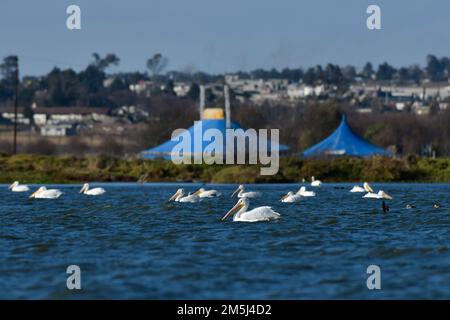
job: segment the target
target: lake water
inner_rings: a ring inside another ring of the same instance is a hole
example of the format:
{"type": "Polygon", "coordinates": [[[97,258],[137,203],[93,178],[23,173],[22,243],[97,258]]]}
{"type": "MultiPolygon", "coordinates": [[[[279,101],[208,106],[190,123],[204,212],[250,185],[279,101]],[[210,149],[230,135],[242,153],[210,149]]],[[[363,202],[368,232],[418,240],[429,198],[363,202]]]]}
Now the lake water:
{"type": "Polygon", "coordinates": [[[181,186],[192,192],[201,185],[191,184],[99,184],[108,191],[104,196],[89,197],[79,194],[80,185],[57,185],[65,193],[57,200],[28,199],[29,194],[11,193],[5,185],[0,185],[0,299],[80,299],[88,298],[133,299],[319,299],[450,298],[450,184],[373,184],[374,189],[383,189],[395,198],[389,201],[390,211],[384,215],[379,200],[361,199],[362,194],[349,193],[352,184],[325,184],[318,189],[316,198],[305,198],[298,204],[283,204],[278,201],[288,190],[297,191],[299,184],[248,185],[246,189],[262,191],[263,197],[251,201],[250,206],[270,205],[283,216],[280,221],[255,223],[221,222],[220,218],[237,202],[229,197],[236,185],[205,185],[225,193],[222,197],[195,204],[167,203],[167,199],[181,186]],[[67,290],[66,285],[66,267],[73,264],[80,266],[82,290],[67,290]],[[381,290],[368,290],[366,285],[368,265],[381,267],[381,290]],[[415,209],[405,209],[407,203],[415,204],[415,209]],[[432,208],[435,201],[442,206],[438,209],[432,208]]]}

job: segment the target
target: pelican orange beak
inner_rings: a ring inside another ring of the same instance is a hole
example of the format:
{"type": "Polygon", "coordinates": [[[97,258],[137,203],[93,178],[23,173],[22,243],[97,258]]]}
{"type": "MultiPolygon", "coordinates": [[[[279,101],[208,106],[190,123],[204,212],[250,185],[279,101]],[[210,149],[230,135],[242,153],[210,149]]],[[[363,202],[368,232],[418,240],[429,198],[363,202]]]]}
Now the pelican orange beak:
{"type": "Polygon", "coordinates": [[[239,187],[232,193],[231,197],[235,197],[234,196],[237,192],[241,190],[241,188],[239,187]]]}
{"type": "Polygon", "coordinates": [[[168,201],[174,201],[180,193],[178,189],[175,194],[170,197],[168,201]]]}
{"type": "Polygon", "coordinates": [[[79,192],[79,193],[83,193],[86,189],[86,185],[83,185],[83,186],[79,192]]]}
{"type": "Polygon", "coordinates": [[[222,221],[226,220],[229,216],[238,211],[243,207],[243,203],[239,202],[237,204],[224,215],[221,220],[222,221]]]}
{"type": "Polygon", "coordinates": [[[201,192],[199,188],[198,190],[193,193],[193,195],[199,195],[201,192]]]}
{"type": "Polygon", "coordinates": [[[290,195],[287,194],[283,196],[280,200],[281,201],[282,201],[288,197],[290,195]]]}
{"type": "Polygon", "coordinates": [[[367,182],[366,181],[363,185],[363,186],[367,193],[368,192],[373,192],[371,193],[375,192],[373,190],[367,182]]]}
{"type": "Polygon", "coordinates": [[[30,195],[29,198],[34,198],[37,192],[36,190],[35,192],[30,195]]]}

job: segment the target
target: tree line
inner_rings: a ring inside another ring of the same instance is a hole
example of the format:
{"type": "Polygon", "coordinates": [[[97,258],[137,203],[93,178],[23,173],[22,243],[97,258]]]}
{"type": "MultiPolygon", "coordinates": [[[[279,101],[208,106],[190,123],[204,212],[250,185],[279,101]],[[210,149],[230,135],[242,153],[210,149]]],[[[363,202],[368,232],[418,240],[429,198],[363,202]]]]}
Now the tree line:
{"type": "MultiPolygon", "coordinates": [[[[155,54],[145,62],[146,71],[138,72],[128,72],[108,73],[109,67],[120,64],[120,58],[114,54],[107,54],[103,57],[94,52],[91,62],[82,70],[78,72],[70,68],[62,69],[55,67],[46,75],[38,76],[22,76],[19,85],[19,105],[28,106],[33,102],[41,106],[98,106],[114,108],[123,105],[136,103],[136,95],[129,91],[129,86],[142,80],[151,81],[158,84],[152,88],[152,95],[174,95],[173,87],[175,81],[182,81],[194,84],[187,97],[194,99],[198,99],[198,85],[208,83],[224,81],[224,75],[199,72],[166,71],[169,64],[168,58],[159,53],[155,54]],[[105,85],[106,79],[110,79],[109,84],[105,85]],[[165,89],[161,90],[161,84],[165,89]]],[[[446,57],[439,58],[433,55],[427,55],[424,68],[418,65],[396,68],[386,62],[374,67],[369,61],[360,71],[353,66],[341,66],[330,63],[324,66],[319,65],[307,68],[285,68],[281,70],[273,69],[257,69],[249,72],[241,71],[235,73],[243,79],[285,79],[291,82],[302,82],[309,85],[323,84],[335,86],[344,91],[349,84],[359,80],[368,81],[390,82],[397,84],[403,84],[412,83],[419,84],[426,80],[438,82],[443,81],[449,81],[450,71],[450,59],[446,57]]],[[[6,56],[0,64],[0,105],[10,105],[14,97],[15,71],[17,60],[17,56],[6,56]]]]}

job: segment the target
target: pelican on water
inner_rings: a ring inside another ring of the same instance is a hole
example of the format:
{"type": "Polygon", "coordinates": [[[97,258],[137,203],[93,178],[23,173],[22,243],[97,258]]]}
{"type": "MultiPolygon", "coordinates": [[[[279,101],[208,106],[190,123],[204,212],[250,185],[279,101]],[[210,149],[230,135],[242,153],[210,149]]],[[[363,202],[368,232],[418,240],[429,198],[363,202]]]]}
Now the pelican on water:
{"type": "Polygon", "coordinates": [[[29,187],[26,185],[20,185],[18,181],[15,181],[8,187],[11,191],[16,192],[24,192],[29,191],[29,187]]]}
{"type": "Polygon", "coordinates": [[[247,210],[249,206],[249,199],[245,197],[239,199],[235,206],[226,213],[221,220],[223,221],[227,219],[231,214],[235,213],[233,217],[233,221],[240,222],[250,222],[267,221],[281,218],[281,215],[273,210],[271,207],[267,206],[258,207],[248,211],[247,210]]]}
{"type": "Polygon", "coordinates": [[[241,184],[233,193],[231,196],[232,198],[238,191],[238,197],[241,198],[245,197],[248,198],[253,198],[261,196],[261,193],[259,192],[244,192],[244,186],[241,184]]]}
{"type": "Polygon", "coordinates": [[[311,181],[311,186],[315,187],[319,187],[323,184],[322,183],[320,180],[316,180],[314,176],[312,176],[311,179],[312,183],[311,181]]]}
{"type": "Polygon", "coordinates": [[[56,189],[48,189],[44,186],[42,186],[32,194],[31,193],[30,198],[50,199],[54,199],[59,198],[62,194],[62,192],[60,190],[56,189]]]}
{"type": "Polygon", "coordinates": [[[297,195],[299,195],[303,197],[312,197],[316,196],[316,193],[313,191],[307,191],[305,186],[303,186],[297,191],[297,195]]]}
{"type": "Polygon", "coordinates": [[[286,195],[281,198],[281,202],[289,203],[293,203],[298,202],[301,200],[301,196],[297,193],[297,194],[292,193],[294,192],[289,191],[286,195]]]}
{"type": "Polygon", "coordinates": [[[169,201],[182,202],[186,202],[195,203],[200,201],[200,197],[198,195],[194,194],[189,194],[185,196],[185,192],[184,189],[181,188],[176,191],[176,192],[169,200],[169,201]]]}
{"type": "Polygon", "coordinates": [[[201,198],[207,198],[218,197],[222,194],[216,190],[206,190],[203,188],[201,188],[195,192],[193,193],[201,198]]]}
{"type": "Polygon", "coordinates": [[[88,183],[85,183],[81,189],[79,193],[83,193],[83,194],[95,196],[97,195],[101,195],[105,193],[106,192],[105,189],[97,187],[98,188],[89,189],[90,187],[88,183]]]}
{"type": "Polygon", "coordinates": [[[354,185],[352,189],[349,191],[352,193],[361,193],[366,191],[363,187],[356,185],[354,185]]]}
{"type": "Polygon", "coordinates": [[[364,188],[367,193],[363,196],[363,198],[382,199],[388,199],[388,200],[392,199],[392,197],[382,190],[379,190],[378,193],[375,193],[374,191],[367,182],[364,182],[364,188]]]}

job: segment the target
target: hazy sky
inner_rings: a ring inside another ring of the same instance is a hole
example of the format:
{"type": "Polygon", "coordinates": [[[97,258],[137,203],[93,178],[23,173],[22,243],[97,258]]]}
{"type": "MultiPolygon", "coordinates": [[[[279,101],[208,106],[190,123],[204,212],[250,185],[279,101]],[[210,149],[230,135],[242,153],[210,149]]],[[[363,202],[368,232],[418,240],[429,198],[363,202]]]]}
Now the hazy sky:
{"type": "Polygon", "coordinates": [[[427,53],[450,57],[450,0],[399,0],[393,1],[367,0],[270,0],[101,0],[27,0],[0,0],[0,58],[10,54],[19,54],[21,65],[21,74],[44,74],[54,67],[81,69],[90,61],[92,52],[115,53],[121,58],[121,64],[110,71],[145,70],[145,60],[159,51],[169,58],[169,70],[201,70],[214,73],[261,68],[305,67],[330,62],[342,65],[351,64],[361,67],[368,60],[376,64],[387,61],[397,66],[416,63],[423,64],[427,53]],[[80,5],[82,13],[82,30],[69,31],[66,27],[66,7],[71,4],[80,5]],[[382,30],[371,31],[366,28],[366,9],[369,4],[378,4],[382,11],[382,30]]]}

